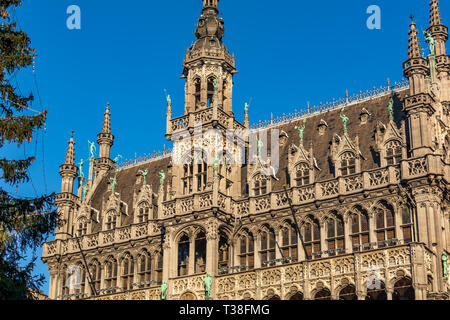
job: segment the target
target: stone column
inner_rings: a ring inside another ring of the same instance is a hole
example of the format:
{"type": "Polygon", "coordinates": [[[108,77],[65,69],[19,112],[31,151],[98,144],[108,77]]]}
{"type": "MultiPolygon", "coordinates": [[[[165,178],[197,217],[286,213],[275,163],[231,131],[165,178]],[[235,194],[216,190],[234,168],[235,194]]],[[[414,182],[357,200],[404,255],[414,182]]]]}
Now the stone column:
{"type": "Polygon", "coordinates": [[[176,245],[171,246],[171,239],[166,236],[166,240],[163,246],[163,273],[162,277],[164,281],[168,284],[169,278],[176,277],[177,275],[178,252],[178,249],[176,245]],[[172,252],[176,253],[173,255],[174,259],[171,259],[172,253],[172,252]]]}
{"type": "MultiPolygon", "coordinates": [[[[329,249],[327,247],[326,237],[327,235],[325,226],[327,225],[325,223],[321,221],[320,224],[320,237],[321,251],[323,252],[329,249]]],[[[322,257],[326,257],[329,255],[327,254],[322,254],[321,258],[322,257]]]]}
{"type": "Polygon", "coordinates": [[[369,213],[369,239],[370,243],[374,243],[378,241],[377,239],[375,230],[376,228],[375,213],[371,213],[370,215],[369,213]]]}
{"type": "Polygon", "coordinates": [[[208,225],[208,229],[206,237],[207,241],[206,258],[206,272],[210,274],[213,278],[217,272],[218,258],[218,234],[217,223],[212,222],[208,225]]]}
{"type": "Polygon", "coordinates": [[[261,245],[261,238],[260,234],[257,234],[254,238],[255,243],[254,244],[254,268],[257,269],[261,268],[261,259],[259,251],[260,251],[261,245]]]}
{"type": "MultiPolygon", "coordinates": [[[[276,242],[275,247],[275,259],[277,260],[283,258],[282,253],[280,252],[282,244],[282,233],[281,228],[277,228],[279,229],[274,230],[275,234],[275,238],[276,242]]],[[[276,263],[276,265],[280,265],[283,263],[276,263]]],[[[283,257],[286,258],[288,257],[283,257]]]]}
{"type": "Polygon", "coordinates": [[[349,216],[345,218],[344,224],[344,228],[345,246],[345,253],[348,254],[352,253],[353,251],[353,246],[351,238],[351,220],[349,216]]]}
{"type": "Polygon", "coordinates": [[[188,266],[188,275],[193,275],[195,271],[195,238],[193,235],[190,239],[189,251],[188,266]]]}

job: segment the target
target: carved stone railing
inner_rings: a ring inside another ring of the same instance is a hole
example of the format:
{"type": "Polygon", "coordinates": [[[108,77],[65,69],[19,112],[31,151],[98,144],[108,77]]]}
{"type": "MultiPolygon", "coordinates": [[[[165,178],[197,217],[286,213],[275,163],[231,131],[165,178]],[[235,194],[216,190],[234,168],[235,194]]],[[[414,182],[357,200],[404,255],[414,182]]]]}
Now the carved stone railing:
{"type": "Polygon", "coordinates": [[[130,300],[134,301],[141,300],[160,300],[159,287],[152,286],[151,288],[129,291],[120,293],[116,293],[89,297],[87,300],[130,300]]]}
{"type": "Polygon", "coordinates": [[[182,116],[171,120],[171,128],[172,132],[179,130],[182,130],[187,128],[189,124],[189,117],[187,116],[182,116]]]}
{"type": "Polygon", "coordinates": [[[284,114],[271,120],[261,121],[252,125],[250,129],[257,129],[268,128],[274,126],[279,126],[290,122],[297,121],[322,113],[340,109],[343,107],[347,107],[353,104],[361,103],[367,101],[385,96],[390,95],[392,90],[397,92],[409,88],[409,81],[403,78],[401,82],[389,83],[388,85],[378,88],[374,87],[373,89],[365,91],[366,92],[361,91],[357,94],[350,96],[346,95],[346,98],[334,99],[331,101],[303,109],[299,111],[295,110],[294,113],[284,114]]]}
{"type": "Polygon", "coordinates": [[[359,281],[365,283],[372,274],[375,267],[379,269],[380,280],[387,284],[396,278],[399,270],[406,271],[406,276],[411,276],[412,269],[411,264],[411,248],[409,244],[397,246],[370,251],[320,259],[256,269],[252,271],[238,272],[226,275],[220,275],[215,278],[215,294],[217,299],[227,299],[240,300],[244,298],[262,299],[275,294],[286,300],[293,287],[304,294],[308,295],[318,287],[327,287],[335,296],[339,293],[333,291],[341,287],[343,279],[353,285],[359,281]],[[245,294],[251,295],[245,298],[245,294]]]}

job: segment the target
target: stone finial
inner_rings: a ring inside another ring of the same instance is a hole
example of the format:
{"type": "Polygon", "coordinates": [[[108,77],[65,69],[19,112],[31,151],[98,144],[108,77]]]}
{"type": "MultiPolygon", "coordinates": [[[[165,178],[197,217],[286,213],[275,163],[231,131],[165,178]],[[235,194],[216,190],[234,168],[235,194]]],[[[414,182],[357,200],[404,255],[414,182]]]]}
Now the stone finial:
{"type": "Polygon", "coordinates": [[[417,35],[418,34],[418,30],[416,29],[416,25],[414,21],[412,20],[410,27],[409,36],[410,34],[409,41],[409,46],[408,55],[409,59],[416,58],[420,58],[421,56],[421,52],[419,39],[417,35]]]}
{"type": "Polygon", "coordinates": [[[68,146],[65,159],[65,164],[75,165],[75,144],[73,136],[73,132],[72,130],[72,135],[68,143],[68,146]]]}
{"type": "Polygon", "coordinates": [[[439,1],[437,0],[433,0],[431,1],[430,2],[430,26],[437,26],[441,25],[441,19],[439,5],[439,1]]]}
{"type": "Polygon", "coordinates": [[[107,106],[104,115],[104,119],[103,124],[102,133],[111,133],[111,122],[110,115],[111,117],[110,108],[110,104],[111,103],[107,102],[107,106]]]}

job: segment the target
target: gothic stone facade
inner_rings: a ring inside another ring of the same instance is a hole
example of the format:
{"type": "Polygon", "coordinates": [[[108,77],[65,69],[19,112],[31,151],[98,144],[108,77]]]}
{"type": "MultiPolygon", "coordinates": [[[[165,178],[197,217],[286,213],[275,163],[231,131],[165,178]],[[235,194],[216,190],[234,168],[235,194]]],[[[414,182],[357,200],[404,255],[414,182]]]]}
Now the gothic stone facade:
{"type": "MultiPolygon", "coordinates": [[[[212,277],[212,296],[217,299],[450,299],[450,286],[440,257],[450,250],[450,215],[447,189],[450,178],[449,151],[450,57],[444,52],[449,30],[441,23],[438,1],[431,1],[429,32],[435,41],[427,58],[422,54],[415,22],[410,24],[408,60],[403,64],[407,81],[324,105],[249,128],[247,107],[243,124],[235,119],[232,106],[233,76],[236,72],[234,55],[230,56],[223,42],[224,22],[218,15],[217,0],[204,0],[202,12],[195,32],[197,40],[185,53],[183,76],[186,82],[184,115],[173,119],[171,102],[168,98],[166,137],[170,140],[181,130],[194,131],[194,123],[201,122],[204,130],[248,129],[254,134],[279,131],[280,170],[269,176],[262,173],[271,166],[268,160],[240,165],[220,161],[217,166],[200,161],[203,151],[211,142],[207,138],[194,141],[194,151],[185,151],[182,140],[173,143],[178,156],[195,160],[185,165],[173,162],[171,151],[148,159],[117,165],[110,154],[114,139],[111,131],[109,107],[105,113],[102,131],[98,136],[99,156],[89,160],[89,177],[79,177],[74,155],[74,140],[70,139],[65,163],[61,166],[62,190],[56,197],[58,209],[64,222],[57,227],[55,240],[44,244],[42,260],[50,267],[50,299],[160,299],[161,282],[166,281],[168,289],[167,299],[205,299],[203,279],[208,272],[212,277]],[[70,268],[78,265],[81,276],[77,286],[69,286],[70,268]],[[304,125],[302,139],[296,130],[304,125]],[[77,178],[79,186],[75,195],[74,183],[77,178]],[[166,179],[160,179],[160,171],[165,173],[166,179]],[[344,113],[349,121],[340,121],[344,113]]],[[[248,152],[249,139],[243,141],[248,152]]]]}

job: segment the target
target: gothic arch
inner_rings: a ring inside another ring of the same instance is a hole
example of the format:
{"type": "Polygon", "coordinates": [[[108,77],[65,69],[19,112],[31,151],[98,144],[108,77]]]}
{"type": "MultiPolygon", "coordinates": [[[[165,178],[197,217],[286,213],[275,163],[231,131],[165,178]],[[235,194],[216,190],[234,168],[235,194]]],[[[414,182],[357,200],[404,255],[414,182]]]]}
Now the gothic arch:
{"type": "Polygon", "coordinates": [[[185,292],[181,295],[180,296],[180,300],[184,301],[197,300],[199,299],[197,298],[196,294],[191,291],[187,291],[185,292]]]}

